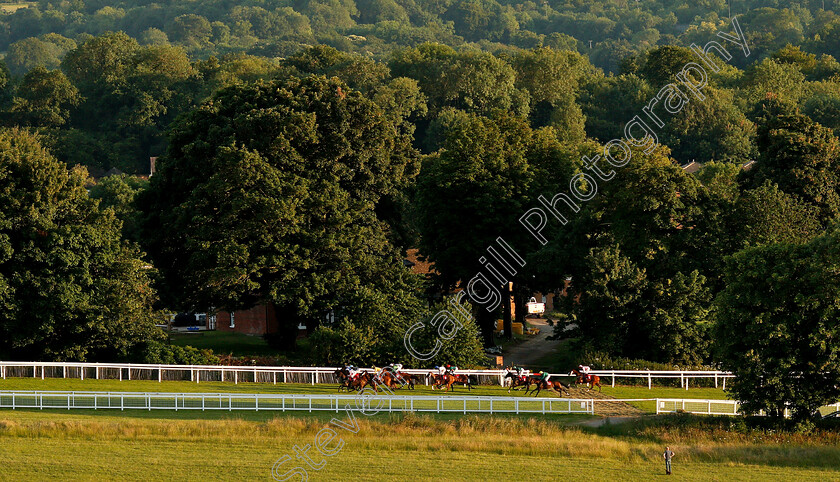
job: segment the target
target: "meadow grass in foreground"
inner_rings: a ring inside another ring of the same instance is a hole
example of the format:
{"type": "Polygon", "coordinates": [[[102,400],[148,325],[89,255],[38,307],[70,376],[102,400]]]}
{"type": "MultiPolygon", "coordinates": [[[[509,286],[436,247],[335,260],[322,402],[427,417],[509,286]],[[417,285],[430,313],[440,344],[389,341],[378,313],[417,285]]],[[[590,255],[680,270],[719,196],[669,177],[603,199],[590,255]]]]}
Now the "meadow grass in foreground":
{"type": "MultiPolygon", "coordinates": [[[[577,480],[641,480],[662,474],[661,451],[666,442],[676,451],[674,479],[710,480],[831,480],[840,478],[840,448],[837,433],[812,438],[797,434],[764,437],[707,427],[682,426],[678,418],[592,429],[570,426],[561,416],[551,420],[540,417],[467,416],[447,420],[425,416],[358,416],[358,433],[336,429],[346,444],[338,454],[326,459],[326,465],[320,472],[310,471],[311,480],[485,480],[556,480],[567,477],[577,480]]],[[[316,433],[329,423],[325,417],[296,418],[258,414],[261,419],[215,416],[213,420],[178,419],[165,412],[143,419],[108,414],[2,411],[0,415],[0,444],[3,460],[2,480],[46,480],[54,478],[69,480],[270,480],[271,465],[297,445],[311,444],[316,433]]],[[[311,454],[315,463],[324,458],[316,452],[311,454]]]]}

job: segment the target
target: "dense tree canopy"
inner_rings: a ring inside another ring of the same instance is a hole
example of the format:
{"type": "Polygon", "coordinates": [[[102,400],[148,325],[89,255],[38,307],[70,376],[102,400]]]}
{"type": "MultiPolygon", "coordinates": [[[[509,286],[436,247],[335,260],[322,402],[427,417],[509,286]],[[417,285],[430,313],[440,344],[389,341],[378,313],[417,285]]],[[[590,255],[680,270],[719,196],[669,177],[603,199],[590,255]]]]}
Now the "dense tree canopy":
{"type": "Polygon", "coordinates": [[[21,130],[1,130],[0,135],[0,307],[0,357],[7,359],[44,360],[126,360],[131,358],[137,346],[153,340],[157,335],[151,306],[155,296],[146,264],[135,249],[123,242],[120,235],[120,224],[112,210],[100,210],[97,202],[89,197],[84,187],[87,175],[83,168],[69,171],[44,150],[35,137],[21,130]]]}
{"type": "Polygon", "coordinates": [[[180,122],[172,134],[170,148],[145,198],[146,234],[153,257],[171,284],[175,303],[204,308],[246,308],[263,301],[276,304],[286,343],[293,343],[297,322],[306,319],[315,324],[323,311],[337,306],[358,288],[373,287],[387,291],[409,281],[385,236],[384,227],[373,211],[376,203],[416,174],[417,159],[402,110],[385,111],[372,100],[337,80],[309,77],[225,89],[180,122]]]}
{"type": "Polygon", "coordinates": [[[720,313],[719,326],[720,361],[737,376],[731,390],[743,402],[746,413],[761,410],[779,414],[790,407],[798,419],[808,418],[820,405],[835,402],[840,394],[840,346],[836,341],[840,335],[838,316],[840,293],[840,280],[837,275],[837,267],[840,262],[840,237],[835,230],[805,244],[797,245],[784,243],[748,249],[732,257],[726,267],[726,288],[719,296],[720,313]]]}

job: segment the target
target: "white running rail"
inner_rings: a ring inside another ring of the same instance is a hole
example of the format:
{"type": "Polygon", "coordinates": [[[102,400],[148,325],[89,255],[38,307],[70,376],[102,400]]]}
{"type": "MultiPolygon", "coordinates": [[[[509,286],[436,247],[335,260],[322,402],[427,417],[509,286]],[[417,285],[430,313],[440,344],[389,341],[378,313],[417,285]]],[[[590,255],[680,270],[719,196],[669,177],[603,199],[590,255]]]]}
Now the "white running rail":
{"type": "Polygon", "coordinates": [[[456,396],[384,396],[360,397],[356,394],[255,394],[233,393],[149,393],[127,392],[0,391],[0,408],[21,409],[95,409],[190,410],[309,411],[329,411],[337,413],[344,410],[376,412],[495,413],[535,414],[594,414],[593,399],[456,396]]]}
{"type": "MultiPolygon", "coordinates": [[[[333,384],[338,383],[334,375],[336,367],[242,366],[139,364],[64,362],[38,362],[0,361],[0,378],[14,377],[45,378],[84,378],[130,380],[135,379],[165,381],[192,381],[198,383],[204,381],[277,383],[328,383],[333,384]]],[[[611,386],[615,386],[616,379],[647,378],[649,390],[654,379],[680,379],[680,386],[689,389],[689,379],[714,379],[714,385],[726,389],[726,380],[734,377],[733,373],[721,371],[678,371],[628,370],[594,370],[590,373],[609,379],[611,386]]],[[[459,374],[476,375],[480,384],[504,384],[505,370],[457,370],[459,374]]],[[[426,383],[425,375],[434,371],[429,369],[403,369],[407,373],[417,375],[426,383]]],[[[552,378],[569,377],[569,373],[553,373],[552,378]]],[[[362,370],[372,372],[371,367],[362,370]]]]}

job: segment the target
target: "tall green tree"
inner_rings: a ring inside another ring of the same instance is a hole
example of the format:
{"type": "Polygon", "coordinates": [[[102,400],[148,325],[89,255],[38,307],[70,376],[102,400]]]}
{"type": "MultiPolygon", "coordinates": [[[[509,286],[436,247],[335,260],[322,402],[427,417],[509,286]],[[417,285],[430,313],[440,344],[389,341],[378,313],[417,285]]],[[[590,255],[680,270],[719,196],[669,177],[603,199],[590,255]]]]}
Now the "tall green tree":
{"type": "Polygon", "coordinates": [[[761,114],[758,123],[757,143],[760,156],[754,168],[747,172],[744,177],[747,186],[758,186],[768,180],[778,185],[782,191],[797,196],[819,208],[821,222],[825,225],[840,214],[840,143],[831,130],[815,123],[796,108],[775,98],[769,98],[759,106],[761,114]]]}
{"type": "Polygon", "coordinates": [[[746,249],[733,256],[726,265],[726,289],[718,296],[719,314],[716,339],[722,364],[736,375],[731,391],[747,413],[763,410],[780,417],[786,407],[792,408],[794,417],[801,420],[810,417],[819,406],[836,401],[840,395],[840,346],[835,342],[840,335],[840,279],[837,275],[837,267],[840,262],[840,232],[836,229],[805,244],[776,244],[746,249]]]}
{"type": "Polygon", "coordinates": [[[77,106],[82,100],[78,90],[60,70],[49,71],[42,67],[37,67],[25,74],[12,99],[12,117],[19,125],[41,127],[56,127],[64,125],[69,121],[71,109],[77,106]]]}
{"type": "Polygon", "coordinates": [[[7,359],[95,361],[129,361],[139,345],[153,340],[161,333],[155,328],[152,304],[156,297],[151,285],[147,266],[137,251],[124,243],[120,235],[120,224],[112,210],[101,210],[85,191],[86,173],[83,169],[70,171],[45,151],[33,135],[17,130],[1,130],[0,135],[0,308],[0,357],[7,359]]]}
{"type": "Polygon", "coordinates": [[[293,346],[299,321],[316,326],[325,310],[342,307],[356,290],[366,287],[390,292],[385,288],[406,283],[407,274],[385,236],[385,227],[373,211],[381,198],[400,188],[417,173],[417,155],[411,145],[410,129],[400,111],[386,111],[370,99],[334,78],[307,77],[228,88],[182,119],[172,132],[169,149],[141,202],[147,217],[144,236],[177,306],[234,309],[250,307],[258,303],[274,303],[281,331],[277,340],[281,346],[293,346]]]}
{"type": "MultiPolygon", "coordinates": [[[[536,196],[543,194],[554,195],[574,175],[579,157],[577,149],[560,143],[553,128],[533,130],[523,118],[500,114],[493,118],[471,115],[454,118],[444,131],[445,141],[442,150],[425,158],[417,186],[416,206],[419,214],[420,252],[433,262],[440,275],[439,286],[444,289],[465,284],[484,268],[479,260],[500,236],[523,257],[538,245],[517,221],[536,201],[536,196]]],[[[495,313],[476,303],[476,315],[486,344],[491,346],[495,313]]],[[[519,270],[517,276],[511,279],[516,285],[523,284],[525,271],[519,270]]]]}

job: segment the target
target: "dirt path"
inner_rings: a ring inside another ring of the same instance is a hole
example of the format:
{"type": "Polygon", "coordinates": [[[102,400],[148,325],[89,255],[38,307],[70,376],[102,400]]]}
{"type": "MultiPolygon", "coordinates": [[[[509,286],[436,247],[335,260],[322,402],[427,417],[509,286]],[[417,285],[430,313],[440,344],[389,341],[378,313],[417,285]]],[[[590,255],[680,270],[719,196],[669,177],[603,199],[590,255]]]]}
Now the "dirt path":
{"type": "MultiPolygon", "coordinates": [[[[594,411],[595,415],[599,415],[607,418],[628,419],[633,419],[650,414],[643,410],[618,400],[611,396],[605,395],[595,390],[589,390],[584,387],[582,388],[571,386],[568,392],[562,394],[552,391],[544,391],[540,392],[540,396],[550,397],[554,396],[562,398],[581,399],[591,399],[595,400],[594,411]]],[[[596,421],[598,427],[606,422],[600,421],[596,421]]]]}
{"type": "Polygon", "coordinates": [[[547,366],[542,366],[535,364],[542,358],[551,353],[556,352],[559,346],[562,342],[558,340],[554,341],[546,340],[546,337],[553,334],[553,327],[548,324],[545,319],[535,319],[529,318],[528,323],[533,327],[540,329],[540,333],[517,345],[510,347],[503,353],[505,365],[512,365],[523,366],[533,371],[551,368],[547,366]]]}
{"type": "Polygon", "coordinates": [[[612,401],[614,397],[602,394],[595,390],[588,390],[585,388],[579,388],[572,386],[568,397],[571,398],[592,399],[596,400],[594,408],[595,414],[610,417],[635,417],[647,415],[645,411],[623,402],[617,401],[612,401]]]}

